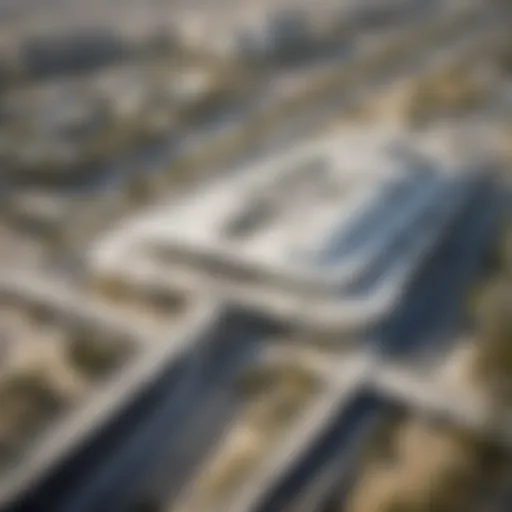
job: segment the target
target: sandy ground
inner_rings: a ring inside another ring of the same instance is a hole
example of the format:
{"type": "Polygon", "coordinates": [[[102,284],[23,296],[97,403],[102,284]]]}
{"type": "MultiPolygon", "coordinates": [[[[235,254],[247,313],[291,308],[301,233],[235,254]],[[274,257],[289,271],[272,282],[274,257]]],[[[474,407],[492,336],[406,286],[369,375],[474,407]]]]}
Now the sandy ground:
{"type": "Polygon", "coordinates": [[[467,455],[448,435],[435,430],[420,422],[414,420],[399,427],[393,437],[391,461],[374,461],[369,464],[349,497],[347,512],[386,512],[398,498],[406,503],[421,504],[427,499],[431,489],[443,481],[445,475],[464,468],[469,462],[467,455]]]}

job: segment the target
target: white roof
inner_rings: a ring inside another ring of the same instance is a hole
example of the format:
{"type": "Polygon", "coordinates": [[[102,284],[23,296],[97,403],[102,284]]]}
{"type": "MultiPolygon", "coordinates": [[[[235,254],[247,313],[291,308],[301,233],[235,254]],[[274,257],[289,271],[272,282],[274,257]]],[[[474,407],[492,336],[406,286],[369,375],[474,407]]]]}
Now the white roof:
{"type": "Polygon", "coordinates": [[[418,272],[450,231],[454,218],[464,210],[476,187],[478,174],[470,172],[450,145],[449,133],[422,134],[421,138],[384,128],[346,133],[308,145],[250,167],[245,167],[158,206],[127,222],[98,242],[89,256],[90,271],[97,276],[112,276],[134,284],[174,286],[178,284],[216,292],[239,303],[310,326],[354,330],[378,322],[395,308],[418,272]]]}
{"type": "MultiPolygon", "coordinates": [[[[411,157],[397,154],[400,145],[422,149],[411,137],[391,134],[386,130],[376,130],[372,133],[356,132],[323,140],[247,169],[243,169],[212,184],[204,185],[190,194],[160,206],[123,226],[97,244],[91,255],[91,266],[96,272],[115,267],[127,253],[165,249],[168,254],[196,254],[305,282],[323,281],[331,284],[342,275],[354,277],[354,273],[386,247],[433,202],[437,201],[444,184],[436,176],[439,170],[439,161],[430,162],[435,171],[420,178],[411,177],[411,157]],[[365,227],[363,215],[370,216],[371,227],[365,227]],[[349,233],[355,229],[366,230],[358,237],[349,233]],[[397,202],[401,202],[401,208],[396,208],[397,202]]],[[[445,170],[455,166],[445,159],[445,170]]]]}

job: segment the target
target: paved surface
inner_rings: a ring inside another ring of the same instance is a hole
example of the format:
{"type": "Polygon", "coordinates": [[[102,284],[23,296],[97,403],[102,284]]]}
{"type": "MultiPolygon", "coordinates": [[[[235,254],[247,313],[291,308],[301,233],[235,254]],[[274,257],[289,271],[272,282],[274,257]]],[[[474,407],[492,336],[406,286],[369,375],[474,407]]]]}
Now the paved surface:
{"type": "MultiPolygon", "coordinates": [[[[405,314],[395,321],[393,330],[383,332],[378,343],[385,361],[391,352],[395,356],[411,354],[429,340],[442,335],[446,342],[447,330],[452,329],[459,319],[461,296],[482,259],[485,238],[492,235],[492,226],[497,217],[488,204],[497,205],[495,200],[490,203],[487,196],[488,216],[476,215],[473,223],[470,215],[465,221],[466,229],[460,229],[452,244],[448,243],[442,256],[434,259],[427,278],[437,283],[436,294],[426,292],[432,287],[419,282],[415,291],[417,299],[422,305],[417,311],[413,324],[405,314]],[[399,333],[404,336],[396,340],[399,333]]],[[[404,402],[410,407],[434,416],[444,417],[456,424],[471,429],[484,429],[488,426],[486,404],[479,404],[470,396],[450,389],[438,388],[431,381],[423,380],[407,369],[407,364],[393,366],[381,360],[370,350],[367,355],[369,368],[367,381],[382,397],[371,405],[367,414],[354,420],[353,431],[344,434],[348,438],[360,429],[371,429],[377,418],[385,409],[384,403],[389,399],[404,402]]],[[[322,455],[320,449],[304,462],[295,464],[295,470],[278,485],[274,491],[267,494],[262,506],[243,510],[310,512],[317,509],[329,494],[328,489],[338,488],[350,474],[350,452],[358,447],[358,443],[352,440],[350,450],[346,450],[343,438],[331,441],[327,455],[322,455]]],[[[407,300],[415,302],[414,296],[407,300]]],[[[333,371],[326,367],[325,372],[333,371]]]]}
{"type": "MultiPolygon", "coordinates": [[[[134,482],[138,482],[145,471],[158,462],[162,443],[169,435],[169,431],[179,427],[179,419],[187,408],[193,406],[198,377],[202,372],[201,358],[205,353],[200,351],[185,358],[183,364],[171,367],[139,397],[135,392],[132,403],[59,468],[21,504],[19,510],[30,511],[50,510],[58,512],[109,511],[123,506],[133,496],[134,482]]],[[[375,361],[371,355],[369,368],[364,357],[362,370],[355,369],[352,383],[346,383],[327,399],[318,404],[318,413],[294,435],[256,478],[257,485],[242,489],[233,505],[235,511],[255,510],[269,512],[293,505],[302,490],[312,506],[329,485],[334,474],[333,457],[339,458],[346,454],[346,448],[354,443],[354,435],[363,424],[371,424],[382,403],[364,395],[361,402],[353,393],[375,361]],[[314,472],[327,467],[325,479],[314,479],[311,493],[307,494],[314,472]],[[340,404],[341,412],[333,407],[333,400],[340,404]]],[[[471,229],[461,229],[432,260],[428,270],[429,278],[417,279],[416,298],[410,297],[401,320],[393,321],[379,332],[372,350],[383,355],[403,355],[414,352],[427,340],[446,332],[453,323],[467,280],[478,266],[478,251],[483,241],[482,232],[490,226],[491,219],[484,215],[466,218],[471,229]],[[438,285],[434,291],[432,281],[438,285]]],[[[0,288],[20,288],[19,293],[36,296],[72,316],[80,315],[120,327],[128,325],[129,318],[112,314],[101,307],[79,304],[65,287],[50,287],[31,276],[9,276],[0,277],[0,288]]],[[[383,391],[430,410],[455,411],[450,407],[455,398],[434,389],[424,390],[424,384],[405,374],[390,369],[375,378],[383,391]]],[[[464,36],[453,34],[455,51],[448,51],[450,59],[461,51],[470,52],[471,48],[464,36]]],[[[472,421],[473,415],[462,400],[455,412],[458,421],[472,421]]],[[[324,122],[326,113],[341,99],[337,96],[333,103],[319,107],[318,115],[324,122]]],[[[297,137],[296,125],[282,131],[284,139],[297,137]]],[[[448,56],[437,54],[428,63],[437,66],[448,56]]],[[[284,140],[277,138],[264,147],[267,152],[284,140]]],[[[309,130],[316,120],[303,119],[309,130]]],[[[396,71],[378,79],[379,86],[396,71]]],[[[488,28],[492,29],[499,21],[493,19],[488,28]]],[[[367,94],[375,89],[360,87],[367,94]]],[[[298,118],[292,118],[290,124],[297,122],[298,118]]],[[[405,67],[411,72],[410,61],[405,67]]]]}
{"type": "MultiPolygon", "coordinates": [[[[41,480],[41,475],[49,472],[79,446],[87,445],[90,438],[97,438],[101,449],[83,454],[71,463],[70,472],[64,470],[63,482],[81,465],[87,468],[96,457],[103,458],[108,450],[104,450],[109,435],[104,432],[109,430],[112,417],[126,414],[131,420],[123,425],[136,425],[140,409],[134,404],[141,393],[150,393],[147,389],[158,388],[158,383],[152,384],[153,380],[172,380],[181,359],[203,334],[203,330],[214,321],[218,311],[212,302],[200,302],[171,327],[164,325],[157,329],[137,320],[128,315],[90,300],[76,293],[65,284],[44,280],[27,274],[17,275],[1,276],[0,291],[18,295],[22,301],[34,302],[61,316],[63,324],[76,322],[98,328],[106,328],[118,334],[124,333],[141,346],[137,356],[109,381],[104,384],[104,389],[94,389],[90,400],[73,410],[49,431],[38,439],[35,446],[21,463],[4,472],[0,481],[0,500],[6,500],[25,490],[28,485],[41,480]]],[[[116,443],[125,436],[118,433],[116,443]]],[[[39,496],[36,484],[35,492],[39,496]]]]}

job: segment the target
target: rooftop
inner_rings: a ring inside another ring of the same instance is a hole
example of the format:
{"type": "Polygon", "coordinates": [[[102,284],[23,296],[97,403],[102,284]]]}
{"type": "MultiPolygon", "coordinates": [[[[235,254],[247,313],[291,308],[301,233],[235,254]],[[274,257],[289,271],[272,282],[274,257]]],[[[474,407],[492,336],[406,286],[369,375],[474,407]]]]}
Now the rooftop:
{"type": "MultiPolygon", "coordinates": [[[[469,199],[475,183],[475,176],[439,136],[422,138],[421,143],[413,136],[378,128],[372,132],[360,131],[329,138],[261,163],[250,169],[243,168],[212,183],[204,184],[189,194],[160,205],[119,227],[96,244],[90,254],[90,268],[93,275],[118,275],[127,280],[144,274],[175,275],[185,268],[187,272],[219,277],[224,281],[284,289],[300,295],[339,301],[341,297],[359,300],[357,309],[362,307],[361,299],[379,296],[386,305],[393,303],[410,275],[421,263],[421,259],[443,234],[469,199]]],[[[347,302],[334,306],[336,314],[347,302]]]]}

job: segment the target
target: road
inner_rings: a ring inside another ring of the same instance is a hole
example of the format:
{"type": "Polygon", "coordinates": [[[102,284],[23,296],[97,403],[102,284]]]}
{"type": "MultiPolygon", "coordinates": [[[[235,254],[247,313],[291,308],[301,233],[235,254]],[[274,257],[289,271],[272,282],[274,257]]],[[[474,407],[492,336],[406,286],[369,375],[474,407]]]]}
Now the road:
{"type": "MultiPolygon", "coordinates": [[[[439,254],[435,256],[415,285],[414,292],[405,300],[400,315],[383,328],[373,345],[385,358],[391,355],[410,354],[427,342],[426,335],[438,337],[442,331],[446,336],[457,315],[457,307],[472,275],[476,272],[488,237],[492,235],[492,227],[496,212],[488,205],[498,203],[492,199],[491,190],[484,187],[480,189],[480,208],[472,208],[451,239],[446,242],[439,254]]],[[[175,393],[163,393],[162,398],[152,404],[153,411],[142,418],[139,426],[133,430],[122,451],[103,466],[101,472],[95,472],[87,479],[82,479],[79,487],[75,489],[64,508],[51,508],[64,511],[90,510],[91,502],[100,509],[104,504],[112,506],[110,499],[126,499],[126,489],[131,496],[139,477],[158,462],[162,439],[169,438],[169,429],[176,427],[177,406],[175,393]],[[97,502],[99,496],[101,505],[97,502]]],[[[324,467],[328,468],[334,463],[330,456],[342,457],[342,449],[361,424],[373,421],[376,404],[368,408],[363,406],[364,414],[342,415],[335,423],[348,421],[346,429],[333,428],[333,433],[325,436],[328,448],[320,442],[325,438],[316,430],[312,429],[311,443],[304,443],[299,450],[295,440],[286,448],[298,458],[283,457],[282,453],[276,454],[274,470],[270,470],[270,466],[246,488],[242,490],[233,506],[235,510],[250,510],[260,502],[264,508],[254,510],[283,510],[279,507],[291,505],[295,500],[297,489],[307,492],[309,479],[324,467]],[[309,454],[302,460],[303,449],[309,454]],[[319,446],[312,440],[318,437],[319,446]],[[344,435],[338,438],[340,430],[344,435]]],[[[428,395],[422,394],[421,387],[415,387],[415,399],[428,403],[428,395]]],[[[328,487],[326,481],[315,481],[309,500],[320,488],[328,487]]],[[[320,422],[316,428],[322,430],[327,423],[320,422]]],[[[386,380],[390,391],[394,381],[386,380]]],[[[332,469],[326,473],[332,478],[335,473],[332,469]]],[[[252,328],[247,328],[245,332],[252,332],[252,328]]],[[[231,351],[226,348],[225,356],[231,351]]],[[[188,405],[193,403],[189,396],[188,405]]]]}
{"type": "MultiPolygon", "coordinates": [[[[492,228],[496,213],[490,205],[499,205],[493,198],[490,188],[482,187],[479,192],[480,196],[479,208],[473,207],[452,237],[432,260],[415,284],[414,291],[405,300],[399,315],[382,328],[377,339],[372,346],[386,358],[395,355],[411,354],[434,337],[444,333],[445,339],[458,314],[457,307],[472,275],[477,271],[488,236],[492,236],[492,228]]],[[[145,474],[147,468],[158,463],[161,441],[168,437],[170,428],[176,424],[176,393],[162,394],[163,398],[153,404],[153,412],[147,414],[125,443],[123,451],[104,465],[102,471],[94,473],[92,478],[84,479],[70,497],[71,509],[68,504],[63,509],[51,508],[62,512],[85,510],[94,502],[98,507],[97,496],[101,497],[100,503],[113,504],[104,497],[109,496],[120,500],[128,488],[132,493],[141,474],[145,474]],[[114,488],[117,492],[111,493],[114,488]]],[[[258,485],[242,490],[235,507],[245,506],[236,510],[247,510],[260,500],[264,500],[266,510],[272,510],[274,499],[281,503],[294,500],[295,490],[299,488],[296,479],[305,478],[321,470],[325,453],[321,457],[314,452],[300,473],[301,463],[287,470],[281,464],[283,459],[289,463],[298,459],[276,457],[274,472],[266,469],[258,485]],[[268,495],[264,491],[273,488],[275,478],[281,482],[282,474],[292,470],[300,472],[293,479],[293,485],[286,479],[268,495]],[[278,498],[272,498],[274,492],[278,498]]],[[[416,388],[416,398],[428,403],[427,395],[421,395],[421,389],[416,388]]],[[[334,444],[327,454],[338,454],[338,445],[334,444]]],[[[288,448],[297,456],[297,446],[291,441],[293,446],[288,448]]],[[[305,482],[301,487],[305,492],[308,488],[305,482]]],[[[323,487],[325,482],[314,483],[323,487]]],[[[251,332],[253,328],[247,328],[244,332],[251,332]]],[[[342,447],[344,438],[338,441],[342,447]]],[[[327,467],[333,462],[326,460],[327,467]]],[[[189,395],[188,404],[193,403],[189,395]]],[[[354,427],[359,428],[358,420],[354,427]]],[[[226,349],[225,356],[231,351],[226,349]]],[[[372,418],[374,413],[368,412],[372,418]]]]}
{"type": "MultiPolygon", "coordinates": [[[[76,454],[72,462],[59,468],[40,489],[35,489],[31,497],[33,501],[25,502],[21,510],[43,510],[68,511],[73,506],[73,512],[86,509],[100,497],[110,496],[114,499],[121,499],[120,493],[110,494],[106,490],[131,491],[130,485],[155,461],[161,441],[167,438],[170,426],[174,426],[187,393],[175,393],[176,374],[171,372],[153,385],[144,399],[133,404],[112,424],[106,425],[104,430],[86,450],[76,454]]],[[[475,247],[477,241],[474,226],[470,233],[466,232],[463,241],[449,243],[442,256],[433,262],[429,272],[430,280],[444,285],[434,291],[430,283],[423,283],[423,292],[417,294],[422,298],[411,302],[411,306],[405,309],[406,319],[400,323],[390,324],[381,337],[384,352],[391,348],[396,352],[401,352],[413,347],[418,340],[417,328],[436,323],[431,320],[442,317],[446,323],[446,311],[453,312],[454,307],[445,308],[441,316],[439,296],[446,301],[453,300],[454,293],[461,287],[470,270],[474,270],[473,264],[459,265],[460,271],[454,272],[454,262],[459,261],[469,261],[471,241],[475,247]]],[[[337,421],[335,430],[327,433],[319,445],[314,444],[305,458],[284,481],[280,481],[268,498],[266,512],[291,500],[295,494],[298,483],[306,483],[312,473],[325,463],[338,447],[342,447],[359,424],[360,412],[340,417],[339,421],[347,422],[346,427],[340,429],[337,421]],[[357,417],[357,421],[347,421],[357,417]]],[[[297,125],[297,118],[291,118],[289,130],[284,130],[282,137],[288,140],[296,136],[297,125]]],[[[284,141],[279,136],[259,150],[269,151],[272,145],[277,149],[284,141]]],[[[332,113],[333,104],[328,102],[317,115],[324,122],[326,113],[332,113]]],[[[303,119],[309,130],[315,121],[316,115],[311,119],[303,119]]],[[[372,415],[373,402],[364,407],[364,418],[368,409],[372,415]]],[[[386,82],[386,77],[381,77],[376,81],[381,84],[386,82]]],[[[414,61],[422,61],[416,54],[414,61]]]]}
{"type": "MultiPolygon", "coordinates": [[[[191,357],[193,369],[181,383],[185,391],[175,387],[179,375],[173,372],[163,375],[148,391],[145,400],[128,409],[113,424],[109,424],[87,449],[76,454],[32,494],[33,502],[25,502],[23,510],[54,510],[58,512],[100,510],[111,511],[133,496],[141,477],[148,474],[149,469],[160,463],[162,441],[171,437],[172,430],[179,427],[179,418],[187,416],[184,408],[193,408],[196,404],[191,390],[198,383],[197,374],[203,375],[204,368],[196,367],[198,359],[191,357]]],[[[383,329],[369,351],[377,349],[385,359],[392,355],[411,354],[434,336],[447,335],[454,323],[457,311],[469,279],[478,268],[487,237],[491,236],[495,211],[489,207],[494,202],[490,189],[481,188],[481,208],[473,208],[458,230],[433,259],[415,286],[414,293],[407,298],[399,315],[383,329]]],[[[270,461],[264,472],[242,490],[234,504],[234,510],[285,510],[296,502],[298,489],[302,498],[320,497],[335,474],[336,461],[344,456],[346,446],[353,446],[353,437],[363,424],[371,425],[380,407],[379,402],[364,400],[364,406],[357,402],[353,413],[340,415],[336,420],[326,421],[328,411],[333,415],[332,402],[323,404],[324,414],[313,415],[318,423],[303,427],[309,434],[307,443],[303,434],[292,437],[288,445],[270,461]],[[323,474],[325,468],[325,481],[314,476],[323,474]]],[[[427,407],[437,406],[437,394],[431,391],[424,393],[420,385],[413,386],[403,377],[388,374],[382,381],[383,387],[395,393],[407,386],[413,398],[427,407]]],[[[224,347],[215,359],[217,363],[233,361],[233,342],[238,336],[231,336],[232,343],[224,347]]],[[[250,326],[241,321],[238,328],[244,333],[262,333],[257,324],[250,326]]],[[[224,340],[226,326],[215,330],[224,340]]],[[[445,400],[443,410],[450,409],[445,400]]]]}
{"type": "Polygon", "coordinates": [[[191,415],[201,411],[200,405],[213,398],[212,392],[219,383],[219,375],[229,375],[230,369],[239,364],[238,357],[247,357],[247,344],[251,347],[251,339],[246,337],[248,331],[255,340],[267,336],[271,328],[266,321],[235,312],[222,315],[207,329],[191,351],[181,359],[168,359],[161,362],[161,368],[143,391],[135,392],[132,399],[120,411],[103,423],[102,427],[63,459],[33,490],[19,500],[9,511],[24,512],[47,510],[62,512],[116,511],[143,490],[149,476],[165,459],[171,449],[172,432],[182,432],[186,421],[191,415]]]}
{"type": "MultiPolygon", "coordinates": [[[[350,474],[350,451],[357,447],[352,441],[348,452],[345,444],[359,429],[370,430],[385,409],[385,401],[399,398],[414,408],[436,415],[444,415],[458,425],[473,428],[482,424],[484,414],[469,397],[461,399],[455,392],[451,394],[426,383],[412,374],[384,366],[390,357],[412,356],[416,351],[437,338],[445,342],[454,327],[460,319],[460,304],[472,276],[477,272],[494,226],[499,205],[489,190],[483,190],[479,209],[475,209],[466,218],[455,235],[445,245],[416,284],[415,288],[388,326],[381,330],[372,348],[368,348],[368,357],[375,363],[367,383],[379,392],[381,397],[371,404],[367,413],[360,418],[355,414],[353,427],[340,438],[325,441],[329,447],[324,453],[320,448],[314,448],[310,459],[296,464],[292,473],[281,477],[281,483],[263,497],[263,506],[247,509],[256,512],[281,511],[292,512],[316,512],[333,490],[347,485],[350,474]]],[[[335,432],[348,419],[341,417],[338,424],[331,427],[335,432]]]]}
{"type": "Polygon", "coordinates": [[[158,326],[153,322],[149,322],[141,318],[134,318],[134,315],[104,301],[97,300],[92,296],[77,291],[73,285],[65,280],[56,280],[31,272],[2,270],[0,274],[0,294],[12,297],[22,306],[37,305],[47,309],[58,320],[60,319],[63,325],[89,325],[100,329],[104,328],[111,332],[124,333],[133,339],[152,344],[166,332],[171,326],[167,324],[158,326]]]}
{"type": "Polygon", "coordinates": [[[470,282],[481,269],[486,252],[496,238],[499,219],[503,210],[503,199],[495,184],[489,182],[479,188],[475,203],[454,229],[453,234],[440,249],[434,258],[422,270],[412,288],[413,292],[404,298],[397,314],[381,325],[380,330],[376,335],[382,356],[406,358],[408,354],[425,356],[424,347],[433,351],[450,338],[462,317],[470,282]]]}
{"type": "Polygon", "coordinates": [[[20,463],[4,471],[0,480],[0,506],[26,490],[31,485],[37,486],[45,473],[49,473],[72,453],[88,445],[91,438],[98,438],[97,443],[103,448],[95,453],[88,451],[72,461],[70,471],[64,471],[63,483],[76,471],[81,462],[87,467],[95,457],[103,458],[108,450],[104,449],[106,441],[112,435],[116,438],[115,446],[138,420],[140,411],[147,408],[149,404],[136,406],[140,395],[160,393],[163,388],[159,381],[168,382],[167,391],[175,385],[181,362],[195,345],[200,342],[206,330],[214,325],[222,307],[208,301],[201,302],[171,328],[150,329],[146,324],[133,320],[129,315],[112,312],[109,307],[89,301],[62,285],[35,278],[25,274],[21,276],[11,275],[12,283],[4,275],[0,287],[3,292],[14,292],[29,304],[33,301],[40,306],[48,308],[64,326],[75,323],[90,326],[94,329],[109,329],[118,334],[123,334],[138,345],[138,351],[129,362],[98,389],[94,389],[89,400],[72,410],[38,438],[33,446],[20,463]],[[120,435],[108,434],[111,423],[115,424],[119,415],[131,418],[120,435]]]}

